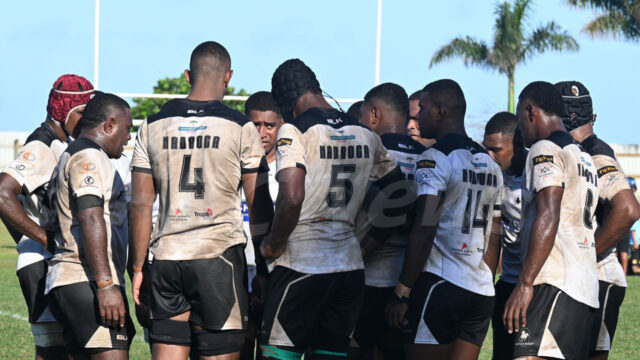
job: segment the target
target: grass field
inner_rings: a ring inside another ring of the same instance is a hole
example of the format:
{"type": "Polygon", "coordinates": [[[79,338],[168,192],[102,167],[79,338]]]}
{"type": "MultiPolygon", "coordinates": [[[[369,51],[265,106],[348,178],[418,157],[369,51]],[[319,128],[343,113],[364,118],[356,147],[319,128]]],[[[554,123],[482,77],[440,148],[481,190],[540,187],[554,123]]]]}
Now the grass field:
{"type": "MultiPolygon", "coordinates": [[[[0,359],[33,359],[33,346],[32,337],[27,319],[27,311],[15,272],[16,253],[14,248],[14,244],[5,228],[0,223],[0,359]]],[[[640,277],[628,277],[629,286],[621,312],[613,350],[609,359],[639,359],[637,347],[640,342],[640,277]]],[[[150,359],[148,345],[144,342],[142,329],[137,325],[137,334],[133,342],[130,355],[130,359],[150,359]]],[[[490,329],[479,359],[491,359],[491,331],[490,329]]],[[[127,290],[130,306],[133,310],[132,300],[129,284],[127,290]]]]}

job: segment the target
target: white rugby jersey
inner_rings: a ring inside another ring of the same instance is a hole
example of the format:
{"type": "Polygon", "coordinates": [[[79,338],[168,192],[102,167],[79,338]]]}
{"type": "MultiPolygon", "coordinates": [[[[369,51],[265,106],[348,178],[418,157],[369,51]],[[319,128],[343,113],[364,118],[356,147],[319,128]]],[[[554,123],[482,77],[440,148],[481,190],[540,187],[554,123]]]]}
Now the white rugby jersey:
{"type": "Polygon", "coordinates": [[[354,230],[355,217],[362,204],[369,182],[375,182],[395,169],[396,165],[382,144],[380,137],[343,112],[326,108],[311,108],[279,129],[276,145],[276,154],[277,173],[283,169],[296,167],[305,170],[305,196],[297,225],[288,239],[285,252],[270,264],[270,268],[282,266],[307,274],[333,273],[364,269],[360,246],[354,230]]]}
{"type": "MultiPolygon", "coordinates": [[[[67,143],[60,141],[51,128],[43,123],[40,127],[30,134],[24,145],[19,151],[17,158],[11,162],[3,172],[10,176],[22,186],[23,192],[20,197],[22,205],[29,218],[39,225],[45,227],[51,227],[55,220],[55,213],[51,212],[46,203],[50,179],[61,155],[67,147],[67,143]]],[[[52,254],[46,250],[42,244],[23,235],[16,248],[18,252],[17,266],[18,270],[36,262],[51,258],[52,254]]]]}
{"type": "Polygon", "coordinates": [[[491,216],[500,216],[500,192],[503,185],[502,174],[499,167],[482,147],[467,137],[456,134],[448,134],[421,155],[416,166],[415,178],[417,195],[432,195],[445,197],[432,250],[424,270],[439,276],[453,284],[478,294],[486,296],[494,296],[493,276],[491,270],[483,260],[491,231],[492,221],[491,216]]]}
{"type": "MultiPolygon", "coordinates": [[[[391,287],[396,285],[399,279],[403,264],[406,246],[410,228],[406,228],[402,230],[395,232],[386,240],[382,246],[367,256],[365,260],[365,284],[368,286],[379,287],[391,287]]],[[[401,134],[384,134],[380,136],[383,145],[387,150],[392,159],[394,159],[405,176],[407,181],[413,182],[414,177],[415,163],[420,154],[426,150],[424,146],[407,135],[401,134]]],[[[415,202],[415,192],[412,196],[415,202]]]]}
{"type": "Polygon", "coordinates": [[[560,217],[558,230],[552,250],[534,281],[534,285],[546,283],[557,287],[575,300],[594,308],[598,308],[598,283],[594,236],[595,224],[593,219],[598,199],[598,194],[596,168],[592,157],[579,146],[567,132],[555,131],[547,139],[536,142],[530,149],[526,163],[526,170],[522,193],[524,202],[522,215],[523,225],[521,235],[523,264],[526,257],[532,232],[537,230],[532,228],[537,215],[535,199],[536,193],[547,187],[560,186],[564,188],[561,204],[560,217]]]}
{"type": "MultiPolygon", "coordinates": [[[[582,141],[581,146],[592,156],[597,170],[599,195],[596,210],[596,222],[598,226],[602,226],[607,218],[611,209],[610,201],[621,191],[630,188],[625,175],[617,160],[614,152],[609,145],[599,139],[595,134],[582,141]]],[[[622,287],[627,287],[626,278],[623,269],[616,256],[615,247],[610,249],[598,256],[598,279],[622,287]]]]}
{"type": "Polygon", "coordinates": [[[501,243],[502,251],[502,272],[499,278],[503,281],[513,284],[517,283],[522,268],[521,253],[521,243],[519,235],[521,226],[521,214],[522,196],[521,192],[522,180],[522,174],[514,176],[503,173],[503,178],[504,184],[502,188],[501,199],[502,203],[501,210],[501,222],[503,231],[503,235],[501,243]]]}

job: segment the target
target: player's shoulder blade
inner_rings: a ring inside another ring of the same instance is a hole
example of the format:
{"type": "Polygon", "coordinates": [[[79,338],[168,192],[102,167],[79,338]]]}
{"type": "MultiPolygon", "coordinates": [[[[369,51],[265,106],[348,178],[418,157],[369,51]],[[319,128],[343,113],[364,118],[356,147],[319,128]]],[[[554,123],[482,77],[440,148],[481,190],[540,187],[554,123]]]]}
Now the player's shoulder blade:
{"type": "Polygon", "coordinates": [[[586,139],[580,144],[586,152],[592,156],[601,155],[607,156],[615,159],[615,153],[613,149],[606,143],[600,139],[596,135],[592,135],[586,139]]]}
{"type": "Polygon", "coordinates": [[[331,108],[319,108],[315,107],[308,110],[294,119],[291,123],[294,126],[302,133],[304,133],[311,128],[317,125],[325,125],[337,129],[347,126],[357,126],[367,128],[359,123],[356,119],[341,111],[331,108]]]}
{"type": "Polygon", "coordinates": [[[47,146],[51,146],[52,142],[58,138],[53,131],[53,130],[43,124],[33,131],[27,138],[25,142],[25,145],[29,144],[30,142],[39,141],[43,143],[47,146]]]}
{"type": "Polygon", "coordinates": [[[387,150],[391,150],[405,153],[419,155],[428,149],[424,146],[407,135],[394,133],[388,133],[384,134],[380,137],[383,145],[387,150]]]}
{"type": "Polygon", "coordinates": [[[488,154],[484,148],[475,142],[471,139],[465,136],[458,134],[448,134],[443,137],[434,144],[431,148],[437,150],[447,156],[451,153],[456,150],[467,150],[472,154],[483,153],[488,154]]]}
{"type": "Polygon", "coordinates": [[[146,119],[149,125],[157,121],[168,118],[179,117],[215,117],[225,119],[236,123],[241,126],[250,121],[247,117],[238,111],[230,108],[221,102],[216,100],[210,101],[196,101],[185,99],[173,99],[165,104],[158,113],[151,115],[146,119]]]}
{"type": "Polygon", "coordinates": [[[563,148],[572,144],[579,145],[567,132],[561,131],[554,131],[549,137],[544,140],[546,140],[552,143],[561,148],[563,148]]]}
{"type": "Polygon", "coordinates": [[[67,149],[66,152],[71,156],[80,152],[87,149],[95,149],[100,151],[101,149],[99,145],[93,141],[87,138],[79,138],[72,143],[67,149]]]}

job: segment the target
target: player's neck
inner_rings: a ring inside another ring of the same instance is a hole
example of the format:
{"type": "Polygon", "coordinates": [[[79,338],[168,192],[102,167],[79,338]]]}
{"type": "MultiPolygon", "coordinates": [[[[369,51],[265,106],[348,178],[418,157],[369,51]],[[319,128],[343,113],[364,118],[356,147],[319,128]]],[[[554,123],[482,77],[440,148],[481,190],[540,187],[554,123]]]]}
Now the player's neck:
{"type": "Polygon", "coordinates": [[[225,87],[209,86],[199,86],[193,86],[190,92],[186,98],[190,100],[197,101],[222,101],[224,97],[225,93],[225,87]]]}
{"type": "Polygon", "coordinates": [[[438,141],[442,138],[447,135],[453,134],[460,135],[466,137],[468,137],[466,130],[463,126],[455,125],[453,125],[443,129],[442,130],[439,134],[438,133],[435,139],[438,141]]]}
{"type": "Polygon", "coordinates": [[[507,174],[514,176],[518,176],[522,175],[526,161],[526,157],[527,153],[523,148],[521,151],[514,152],[511,162],[511,166],[506,170],[507,174]]]}
{"type": "Polygon", "coordinates": [[[593,127],[590,122],[573,130],[570,134],[577,142],[581,143],[588,138],[593,135],[594,135],[593,127]]]}
{"type": "Polygon", "coordinates": [[[403,121],[398,121],[395,119],[390,120],[392,121],[385,121],[379,125],[381,128],[376,131],[379,135],[388,134],[405,134],[406,132],[404,126],[400,125],[403,121]]]}
{"type": "Polygon", "coordinates": [[[294,118],[300,115],[308,110],[312,108],[327,108],[334,109],[326,100],[322,95],[315,94],[308,92],[301,96],[298,100],[294,108],[293,114],[294,118]]]}
{"type": "Polygon", "coordinates": [[[270,152],[266,154],[266,160],[268,164],[269,164],[273,163],[276,159],[276,155],[275,146],[274,147],[270,152]]]}
{"type": "Polygon", "coordinates": [[[542,124],[538,128],[538,137],[540,140],[547,139],[553,132],[559,131],[566,132],[561,119],[556,116],[549,118],[542,124]]]}
{"type": "Polygon", "coordinates": [[[63,142],[67,142],[68,137],[66,133],[62,127],[63,125],[60,123],[51,119],[47,118],[44,122],[45,126],[49,127],[55,134],[58,139],[63,142]]]}

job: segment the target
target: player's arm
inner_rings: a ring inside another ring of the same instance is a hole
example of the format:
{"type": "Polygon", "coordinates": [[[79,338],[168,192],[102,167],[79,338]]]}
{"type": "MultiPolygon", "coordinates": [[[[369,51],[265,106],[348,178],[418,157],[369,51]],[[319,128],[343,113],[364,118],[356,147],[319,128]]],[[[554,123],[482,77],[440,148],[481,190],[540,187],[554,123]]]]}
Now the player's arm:
{"type": "Polygon", "coordinates": [[[625,236],[629,231],[634,222],[640,218],[640,205],[630,189],[620,190],[611,200],[610,203],[611,208],[606,220],[602,227],[597,232],[595,238],[596,250],[596,254],[599,255],[611,248],[617,243],[619,239],[625,236]]]}
{"type": "Polygon", "coordinates": [[[5,172],[0,175],[0,216],[10,232],[15,242],[19,242],[22,234],[42,244],[47,248],[47,234],[44,228],[43,228],[29,218],[21,204],[18,197],[22,192],[22,188],[18,182],[12,177],[5,172]]]}
{"type": "Polygon", "coordinates": [[[493,276],[495,276],[500,256],[501,244],[503,233],[501,218],[497,216],[494,216],[492,222],[491,231],[487,247],[485,254],[484,260],[492,272],[493,276]]]}
{"type": "Polygon", "coordinates": [[[147,259],[152,227],[152,212],[155,195],[155,190],[153,181],[153,177],[151,173],[134,168],[132,175],[132,198],[130,216],[130,224],[132,236],[130,238],[130,244],[132,255],[132,268],[133,272],[132,291],[135,303],[139,305],[140,288],[142,281],[142,271],[147,259]]]}
{"type": "Polygon", "coordinates": [[[278,174],[279,190],[276,202],[275,214],[271,231],[271,235],[263,245],[261,250],[267,259],[275,258],[281,255],[286,249],[287,240],[295,228],[298,221],[305,196],[305,178],[306,174],[304,169],[297,167],[290,167],[280,170],[278,174]]]}
{"type": "Polygon", "coordinates": [[[520,326],[526,327],[526,312],[533,295],[533,282],[547,259],[553,247],[559,224],[562,198],[564,190],[562,186],[550,186],[542,189],[536,195],[535,200],[538,211],[532,227],[527,255],[524,261],[522,270],[515,288],[505,305],[503,316],[503,321],[509,332],[519,331],[520,326]]]}
{"type": "Polygon", "coordinates": [[[263,159],[262,170],[257,172],[244,174],[242,176],[243,191],[246,199],[249,216],[249,221],[251,236],[254,246],[256,263],[258,271],[261,275],[267,275],[267,271],[265,259],[260,253],[260,245],[263,239],[269,232],[274,215],[272,199],[269,192],[268,183],[268,176],[266,160],[263,159]]]}

